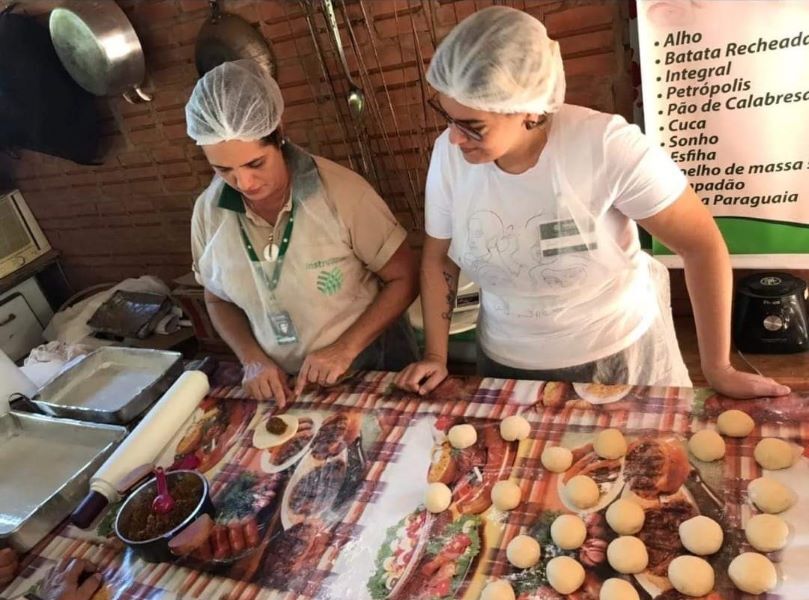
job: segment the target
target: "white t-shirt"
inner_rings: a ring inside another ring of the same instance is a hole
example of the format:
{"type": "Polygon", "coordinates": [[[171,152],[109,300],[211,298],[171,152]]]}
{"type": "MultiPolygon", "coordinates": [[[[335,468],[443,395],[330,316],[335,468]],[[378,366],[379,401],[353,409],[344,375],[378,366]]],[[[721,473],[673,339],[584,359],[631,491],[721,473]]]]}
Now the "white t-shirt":
{"type": "Polygon", "coordinates": [[[638,128],[619,117],[568,104],[552,117],[548,141],[536,165],[520,175],[505,173],[493,163],[474,165],[466,162],[460,150],[449,142],[448,130],[436,139],[426,185],[426,232],[432,237],[452,240],[448,255],[482,288],[478,335],[483,350],[491,359],[521,369],[556,369],[594,361],[624,349],[642,336],[658,313],[658,298],[647,260],[640,247],[635,220],[651,217],[674,202],[688,186],[685,176],[663,150],[653,146],[638,128]]]}

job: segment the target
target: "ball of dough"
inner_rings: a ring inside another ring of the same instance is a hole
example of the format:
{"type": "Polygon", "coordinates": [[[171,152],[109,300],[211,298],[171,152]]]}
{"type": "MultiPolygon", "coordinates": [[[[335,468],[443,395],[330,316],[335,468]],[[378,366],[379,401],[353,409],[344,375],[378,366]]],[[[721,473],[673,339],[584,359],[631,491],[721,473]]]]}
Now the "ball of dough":
{"type": "Polygon", "coordinates": [[[627,499],[619,499],[610,505],[606,513],[606,519],[609,525],[614,531],[620,535],[632,535],[638,532],[642,529],[645,519],[645,512],[641,506],[635,502],[627,499]]]}
{"type": "Polygon", "coordinates": [[[542,453],[541,458],[542,465],[548,470],[555,473],[562,473],[571,467],[573,458],[572,453],[568,448],[558,446],[554,447],[545,447],[542,453]]]}
{"type": "Polygon", "coordinates": [[[796,500],[796,497],[792,490],[778,481],[768,477],[762,477],[751,481],[748,487],[748,496],[755,506],[765,513],[775,514],[783,512],[793,506],[796,500]]]}
{"type": "Polygon", "coordinates": [[[605,459],[612,460],[620,458],[626,454],[627,448],[627,443],[622,433],[617,429],[606,429],[598,434],[593,444],[594,450],[598,456],[605,459]]]}
{"type": "Polygon", "coordinates": [[[777,584],[777,573],[775,567],[769,559],[761,554],[750,552],[746,552],[733,559],[728,568],[729,577],[738,589],[747,593],[757,595],[767,592],[775,588],[777,584]]]}
{"type": "Polygon", "coordinates": [[[491,491],[491,499],[497,509],[504,511],[511,510],[517,507],[521,500],[521,489],[516,483],[506,480],[496,482],[491,491]]]}
{"type": "Polygon", "coordinates": [[[708,562],[701,558],[693,556],[683,555],[672,560],[668,568],[668,577],[673,587],[682,594],[694,597],[702,597],[713,591],[715,579],[714,570],[708,562]]]}
{"type": "Polygon", "coordinates": [[[486,585],[481,594],[480,600],[515,600],[516,596],[511,585],[508,581],[500,579],[491,582],[486,585]]]}
{"type": "Polygon", "coordinates": [[[503,439],[507,441],[523,440],[529,437],[531,429],[530,424],[525,418],[519,415],[512,415],[502,420],[500,424],[500,434],[503,439]]]}
{"type": "Polygon", "coordinates": [[[569,480],[565,487],[564,492],[568,500],[575,506],[583,509],[593,507],[598,503],[600,495],[599,488],[595,481],[590,477],[583,475],[578,475],[569,480]]]}
{"type": "Polygon", "coordinates": [[[506,552],[507,557],[510,563],[516,567],[522,569],[527,569],[537,564],[541,556],[541,549],[537,540],[527,535],[518,535],[509,542],[506,552]]]}
{"type": "Polygon", "coordinates": [[[634,574],[639,573],[645,570],[648,564],[648,554],[645,545],[639,538],[632,536],[622,536],[613,540],[607,547],[607,558],[610,565],[618,572],[624,574],[634,574]]]}
{"type": "Polygon", "coordinates": [[[474,427],[468,424],[462,424],[451,427],[448,433],[447,438],[451,445],[455,448],[460,449],[464,449],[474,445],[477,440],[477,433],[474,427]]]}
{"type": "Polygon", "coordinates": [[[721,527],[718,523],[706,516],[699,515],[685,521],[680,524],[679,529],[679,536],[685,548],[694,554],[702,556],[716,553],[721,548],[723,541],[723,531],[721,527]]]}
{"type": "Polygon", "coordinates": [[[616,578],[610,578],[603,583],[599,595],[599,600],[639,600],[639,595],[633,586],[628,582],[622,579],[616,578]]]}
{"type": "Polygon", "coordinates": [[[740,410],[734,409],[723,411],[717,418],[717,427],[721,433],[730,437],[741,438],[745,437],[751,433],[755,426],[754,420],[746,413],[740,410]]]}
{"type": "Polygon", "coordinates": [[[564,550],[571,550],[579,548],[584,543],[587,533],[586,526],[583,520],[579,516],[567,514],[558,516],[552,523],[550,531],[553,542],[560,548],[564,550]]]}
{"type": "Polygon", "coordinates": [[[762,468],[770,470],[777,470],[791,467],[795,459],[795,453],[791,444],[783,440],[775,438],[763,438],[756,446],[754,450],[754,455],[755,459],[762,468]]]}
{"type": "Polygon", "coordinates": [[[784,520],[777,516],[769,514],[760,514],[751,518],[747,523],[745,527],[745,532],[748,542],[757,550],[761,552],[773,552],[783,549],[787,544],[789,534],[789,530],[788,526],[784,520]]]}
{"type": "Polygon", "coordinates": [[[439,482],[429,484],[425,496],[425,506],[430,513],[438,513],[442,512],[448,508],[452,499],[452,494],[450,488],[446,485],[439,482]]]}
{"type": "Polygon", "coordinates": [[[688,447],[691,453],[699,460],[705,462],[711,462],[725,457],[726,447],[724,439],[715,431],[707,429],[703,429],[692,435],[688,443],[688,447]]]}
{"type": "Polygon", "coordinates": [[[566,556],[560,556],[552,559],[548,562],[546,569],[546,573],[548,581],[553,588],[560,594],[570,594],[580,588],[584,581],[585,577],[585,571],[581,564],[574,559],[566,556]]]}

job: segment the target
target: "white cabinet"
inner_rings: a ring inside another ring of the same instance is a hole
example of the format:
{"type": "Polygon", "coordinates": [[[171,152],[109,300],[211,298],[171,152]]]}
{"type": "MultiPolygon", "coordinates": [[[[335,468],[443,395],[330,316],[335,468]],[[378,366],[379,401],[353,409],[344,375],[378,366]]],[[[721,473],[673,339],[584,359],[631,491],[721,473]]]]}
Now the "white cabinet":
{"type": "Polygon", "coordinates": [[[0,295],[0,348],[13,360],[18,360],[26,356],[31,349],[43,343],[42,332],[50,320],[53,314],[45,297],[34,278],[31,278],[0,295]]]}

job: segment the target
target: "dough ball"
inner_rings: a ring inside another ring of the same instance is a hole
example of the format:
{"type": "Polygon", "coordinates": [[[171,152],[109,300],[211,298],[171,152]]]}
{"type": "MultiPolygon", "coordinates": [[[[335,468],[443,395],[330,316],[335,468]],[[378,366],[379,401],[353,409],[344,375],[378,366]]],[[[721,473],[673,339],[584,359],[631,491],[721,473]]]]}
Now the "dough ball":
{"type": "Polygon", "coordinates": [[[715,521],[705,516],[699,515],[685,521],[680,524],[679,529],[680,538],[685,548],[694,554],[702,556],[716,553],[721,548],[723,541],[723,531],[720,525],[715,521]]]}
{"type": "Polygon", "coordinates": [[[606,519],[609,525],[614,531],[620,535],[632,535],[638,532],[642,529],[645,519],[645,513],[642,507],[637,503],[627,499],[619,499],[611,504],[606,513],[606,519]]]}
{"type": "Polygon", "coordinates": [[[790,508],[796,502],[796,497],[792,490],[778,481],[768,477],[762,477],[751,481],[748,487],[748,496],[755,506],[765,513],[775,514],[780,513],[790,508]]]}
{"type": "Polygon", "coordinates": [[[750,552],[746,552],[736,557],[730,564],[728,570],[729,577],[738,589],[749,594],[758,595],[769,591],[775,588],[777,584],[777,573],[775,567],[769,559],[761,554],[750,552]]]}
{"type": "Polygon", "coordinates": [[[451,445],[455,448],[460,449],[464,449],[474,445],[477,440],[477,433],[474,427],[469,424],[462,424],[451,427],[448,433],[447,438],[451,445]]]}
{"type": "Polygon", "coordinates": [[[425,496],[425,506],[430,513],[438,513],[442,512],[448,508],[452,499],[452,494],[450,488],[446,485],[439,482],[429,484],[425,496]]]}
{"type": "Polygon", "coordinates": [[[509,542],[506,553],[509,562],[517,568],[524,569],[530,568],[538,563],[541,555],[541,549],[537,540],[527,535],[518,535],[509,542]]]}
{"type": "Polygon", "coordinates": [[[648,564],[648,554],[645,545],[639,538],[632,536],[622,536],[613,540],[607,547],[607,558],[610,565],[618,572],[624,574],[636,574],[644,571],[648,564]]]}
{"type": "Polygon", "coordinates": [[[703,429],[692,435],[688,443],[688,447],[691,453],[699,460],[705,462],[710,462],[721,459],[725,456],[726,448],[725,441],[715,430],[703,429]]]}
{"type": "Polygon", "coordinates": [[[714,588],[715,577],[713,568],[708,562],[701,558],[693,556],[683,555],[672,560],[668,568],[668,577],[673,587],[682,594],[694,597],[700,597],[708,595],[714,588]]]}
{"type": "Polygon", "coordinates": [[[580,588],[584,581],[585,577],[585,571],[581,564],[574,559],[566,556],[560,556],[552,559],[548,562],[546,569],[546,573],[548,581],[553,588],[560,594],[570,594],[580,588]]]}
{"type": "Polygon", "coordinates": [[[610,460],[621,458],[626,454],[627,448],[627,443],[622,433],[617,429],[606,429],[598,434],[594,442],[593,447],[596,454],[602,458],[610,460]]]}
{"type": "Polygon", "coordinates": [[[593,507],[598,503],[600,495],[599,488],[595,481],[590,477],[583,475],[578,475],[569,480],[565,487],[564,492],[568,500],[575,506],[583,509],[593,507]]]}
{"type": "Polygon", "coordinates": [[[541,458],[542,465],[548,470],[555,473],[562,473],[569,469],[572,464],[572,453],[569,449],[558,446],[553,447],[545,447],[542,453],[541,458]]]}
{"type": "Polygon", "coordinates": [[[789,530],[788,526],[784,520],[777,516],[769,514],[760,514],[751,518],[747,523],[745,527],[745,532],[748,542],[757,550],[761,552],[773,552],[783,549],[787,544],[789,534],[789,530]]]}
{"type": "Polygon", "coordinates": [[[585,540],[587,533],[586,526],[583,520],[579,516],[567,514],[558,516],[553,522],[550,529],[551,537],[555,544],[560,548],[564,550],[572,550],[581,547],[585,540]]]}
{"type": "Polygon", "coordinates": [[[507,441],[523,440],[529,437],[531,428],[529,422],[523,417],[519,415],[512,415],[502,420],[500,424],[500,434],[503,439],[507,441]]]}
{"type": "Polygon", "coordinates": [[[508,581],[500,579],[491,582],[486,585],[481,594],[480,600],[515,600],[516,596],[511,585],[508,581]]]}
{"type": "Polygon", "coordinates": [[[622,579],[616,578],[610,578],[603,583],[599,595],[599,600],[639,600],[639,595],[633,586],[628,582],[622,579]]]}
{"type": "Polygon", "coordinates": [[[521,500],[521,489],[516,483],[506,480],[499,481],[492,487],[491,498],[496,508],[503,511],[508,511],[517,507],[521,500]]]}
{"type": "Polygon", "coordinates": [[[795,459],[795,453],[792,445],[783,440],[775,438],[763,438],[756,446],[754,450],[754,455],[755,459],[762,468],[770,470],[777,470],[791,467],[795,459]]]}
{"type": "Polygon", "coordinates": [[[746,413],[740,410],[734,409],[723,411],[717,418],[717,425],[718,429],[721,433],[730,437],[741,438],[745,437],[751,433],[755,426],[754,420],[746,413]]]}

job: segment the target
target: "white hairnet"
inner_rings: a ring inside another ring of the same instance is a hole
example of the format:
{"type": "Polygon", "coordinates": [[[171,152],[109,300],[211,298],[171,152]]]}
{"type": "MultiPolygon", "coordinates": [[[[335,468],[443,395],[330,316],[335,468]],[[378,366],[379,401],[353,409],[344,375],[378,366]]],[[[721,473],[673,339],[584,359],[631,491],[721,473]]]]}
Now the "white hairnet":
{"type": "Polygon", "coordinates": [[[504,6],[494,6],[476,12],[459,23],[441,43],[431,61],[427,76],[428,82],[441,93],[470,108],[499,113],[554,113],[564,103],[565,83],[563,64],[558,42],[549,39],[543,23],[525,12],[504,6]]]}
{"type": "Polygon", "coordinates": [[[197,83],[185,108],[188,136],[195,140],[198,145],[208,145],[230,140],[253,141],[263,138],[273,132],[279,124],[284,106],[280,88],[271,75],[255,61],[245,59],[223,63],[206,73],[197,83]]]}

